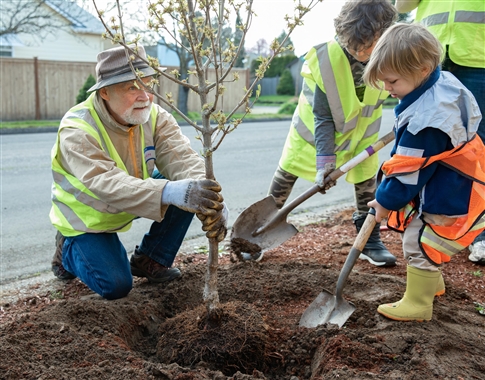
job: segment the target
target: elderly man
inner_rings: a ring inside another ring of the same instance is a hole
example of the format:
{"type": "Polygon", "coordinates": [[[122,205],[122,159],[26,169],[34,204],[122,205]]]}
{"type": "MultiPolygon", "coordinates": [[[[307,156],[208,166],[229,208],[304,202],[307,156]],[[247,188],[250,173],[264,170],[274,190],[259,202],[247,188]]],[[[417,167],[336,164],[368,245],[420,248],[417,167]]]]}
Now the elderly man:
{"type": "MultiPolygon", "coordinates": [[[[52,152],[52,170],[53,176],[51,221],[58,231],[56,238],[56,250],[52,263],[52,271],[59,279],[69,279],[77,277],[95,292],[107,299],[116,299],[126,296],[132,288],[133,276],[145,277],[151,282],[168,282],[181,276],[180,270],[171,267],[195,213],[200,218],[207,236],[222,241],[226,234],[227,210],[223,202],[220,185],[216,181],[205,179],[204,162],[191,147],[188,138],[183,135],[175,119],[167,112],[153,102],[153,95],[135,78],[123,46],[100,52],[96,68],[97,82],[89,91],[94,91],[86,101],[73,107],[63,116],[52,152]],[[130,259],[117,234],[130,228],[132,220],[139,217],[155,220],[130,259]]],[[[138,56],[130,54],[131,63],[142,76],[140,80],[147,84],[157,72],[138,57],[146,58],[144,47],[137,46],[138,56]]]]}

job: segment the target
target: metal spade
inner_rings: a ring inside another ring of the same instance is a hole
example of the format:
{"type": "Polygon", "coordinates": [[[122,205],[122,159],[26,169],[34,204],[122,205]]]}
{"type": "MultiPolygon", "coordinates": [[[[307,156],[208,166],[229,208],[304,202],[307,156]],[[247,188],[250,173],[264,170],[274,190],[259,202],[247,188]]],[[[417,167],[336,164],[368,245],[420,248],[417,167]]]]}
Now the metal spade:
{"type": "Polygon", "coordinates": [[[348,255],[338,278],[335,295],[324,289],[304,312],[300,320],[299,325],[303,327],[313,328],[319,325],[327,323],[336,324],[341,327],[355,310],[354,304],[343,299],[342,292],[351,271],[363,249],[376,223],[375,218],[375,210],[371,209],[348,255]]]}
{"type": "MultiPolygon", "coordinates": [[[[318,185],[314,185],[282,208],[278,209],[275,200],[271,195],[251,205],[240,214],[233,225],[231,235],[231,248],[235,251],[242,252],[255,253],[276,247],[288,240],[298,232],[297,228],[286,221],[287,215],[295,208],[309,198],[320,191],[321,189],[318,185]]],[[[394,132],[391,131],[380,139],[353,158],[329,174],[324,180],[325,184],[336,180],[360,163],[381,149],[390,142],[394,140],[394,132]]]]}

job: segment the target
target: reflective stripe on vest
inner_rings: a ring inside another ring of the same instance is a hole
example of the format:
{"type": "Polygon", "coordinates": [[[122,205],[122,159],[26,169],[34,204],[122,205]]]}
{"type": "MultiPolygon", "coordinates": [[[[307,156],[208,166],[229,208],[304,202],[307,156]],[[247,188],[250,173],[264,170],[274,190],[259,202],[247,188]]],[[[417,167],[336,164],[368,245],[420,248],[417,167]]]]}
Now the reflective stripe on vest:
{"type": "MultiPolygon", "coordinates": [[[[126,213],[114,208],[101,200],[76,178],[64,170],[57,158],[60,131],[66,127],[82,129],[96,139],[102,148],[115,162],[120,169],[127,171],[126,167],[116,150],[99,118],[95,112],[93,102],[95,92],[84,102],[72,108],[61,121],[56,142],[52,150],[52,171],[54,180],[52,194],[52,208],[50,213],[51,223],[65,236],[74,236],[89,232],[114,232],[125,231],[130,228],[134,215],[126,213]]],[[[150,121],[141,126],[140,132],[141,144],[141,155],[146,146],[153,146],[153,135],[155,130],[157,113],[156,107],[152,106],[150,121]]],[[[144,156],[142,160],[143,172],[143,179],[149,178],[150,174],[144,156]]]]}
{"type": "MultiPolygon", "coordinates": [[[[310,145],[315,146],[314,131],[310,130],[300,117],[299,110],[298,106],[293,115],[292,120],[292,125],[296,130],[301,137],[310,145]]],[[[300,95],[299,103],[304,104],[309,104],[313,109],[313,98],[314,92],[308,85],[306,80],[304,80],[302,86],[302,91],[300,95]]]]}
{"type": "MultiPolygon", "coordinates": [[[[475,23],[480,24],[484,23],[485,16],[485,12],[461,11],[456,11],[454,19],[455,23],[461,22],[468,23],[475,23]]],[[[443,24],[447,24],[450,16],[450,12],[443,12],[445,13],[435,14],[427,17],[421,20],[421,23],[428,27],[443,24]]]]}
{"type": "Polygon", "coordinates": [[[447,46],[450,59],[456,64],[469,67],[481,68],[485,68],[485,1],[481,0],[459,0],[449,1],[421,0],[416,13],[416,21],[421,23],[430,29],[441,42],[446,52],[447,46]]]}
{"type": "MultiPolygon", "coordinates": [[[[296,176],[313,181],[316,173],[315,160],[316,155],[314,133],[313,98],[316,84],[327,94],[327,98],[336,130],[335,141],[335,152],[337,156],[337,167],[344,163],[377,140],[382,112],[382,104],[388,96],[387,92],[366,87],[362,103],[357,97],[349,61],[336,40],[313,48],[307,55],[302,69],[303,83],[297,108],[293,116],[290,130],[280,162],[281,168],[296,176]]],[[[347,181],[354,183],[362,182],[372,177],[376,173],[378,164],[378,156],[373,156],[347,173],[347,181]]]]}
{"type": "Polygon", "coordinates": [[[420,246],[423,253],[432,264],[439,265],[446,262],[449,262],[452,256],[460,252],[472,244],[475,239],[485,228],[485,216],[482,216],[474,227],[465,235],[461,238],[456,240],[450,240],[439,236],[435,233],[430,225],[425,226],[420,235],[420,246]]]}

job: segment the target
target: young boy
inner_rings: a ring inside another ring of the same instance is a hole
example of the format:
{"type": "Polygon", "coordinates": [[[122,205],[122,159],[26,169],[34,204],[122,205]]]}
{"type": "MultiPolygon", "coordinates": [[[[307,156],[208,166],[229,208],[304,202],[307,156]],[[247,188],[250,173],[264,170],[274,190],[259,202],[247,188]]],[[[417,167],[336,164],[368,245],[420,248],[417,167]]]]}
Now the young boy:
{"type": "Polygon", "coordinates": [[[485,189],[485,151],[482,141],[476,134],[481,117],[477,103],[469,90],[450,73],[439,71],[442,52],[441,44],[425,27],[418,24],[396,24],[385,32],[377,44],[364,73],[364,80],[368,85],[379,88],[382,81],[386,90],[401,102],[395,109],[396,120],[395,129],[396,138],[390,160],[384,164],[383,171],[386,177],[376,191],[376,199],[367,204],[376,210],[376,222],[388,216],[388,226],[402,233],[403,252],[408,264],[406,292],[400,301],[378,306],[378,312],[391,319],[402,321],[415,321],[431,320],[434,296],[444,294],[444,284],[440,269],[443,262],[449,261],[451,256],[467,247],[485,227],[485,201],[482,194],[485,189]]]}
{"type": "MultiPolygon", "coordinates": [[[[272,180],[268,194],[273,195],[278,207],[282,207],[289,196],[296,180],[300,177],[323,186],[324,179],[332,170],[348,161],[377,140],[382,116],[382,104],[389,94],[385,91],[366,87],[362,79],[363,70],[378,39],[384,31],[397,20],[397,12],[389,0],[350,0],[344,4],[339,14],[334,21],[336,38],[312,48],[306,56],[301,74],[304,78],[303,87],[278,167],[272,180]]],[[[353,218],[358,231],[361,227],[368,211],[367,203],[374,198],[376,183],[375,177],[378,167],[378,158],[376,154],[347,173],[346,180],[354,184],[357,209],[353,218]]],[[[377,225],[365,247],[361,257],[378,266],[394,266],[397,259],[386,249],[380,238],[379,225],[377,225]]]]}

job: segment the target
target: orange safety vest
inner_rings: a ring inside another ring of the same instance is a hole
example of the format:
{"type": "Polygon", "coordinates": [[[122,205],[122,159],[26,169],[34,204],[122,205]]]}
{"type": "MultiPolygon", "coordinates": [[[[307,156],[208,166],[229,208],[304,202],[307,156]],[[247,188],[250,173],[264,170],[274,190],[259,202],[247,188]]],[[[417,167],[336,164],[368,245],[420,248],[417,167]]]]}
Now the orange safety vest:
{"type": "MultiPolygon", "coordinates": [[[[385,176],[390,177],[411,174],[437,161],[454,170],[473,181],[469,204],[468,214],[454,219],[450,218],[451,224],[446,226],[433,224],[423,221],[424,225],[420,232],[419,242],[421,250],[431,263],[438,265],[449,261],[452,256],[470,245],[473,241],[485,228],[485,147],[481,139],[475,135],[471,140],[443,153],[430,157],[413,157],[396,154],[382,166],[385,176]]],[[[410,202],[405,207],[398,211],[390,211],[388,218],[388,227],[399,232],[403,232],[417,212],[414,202],[410,202]]]]}

